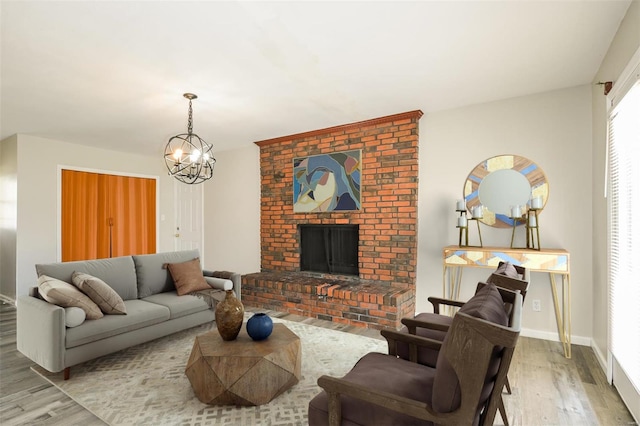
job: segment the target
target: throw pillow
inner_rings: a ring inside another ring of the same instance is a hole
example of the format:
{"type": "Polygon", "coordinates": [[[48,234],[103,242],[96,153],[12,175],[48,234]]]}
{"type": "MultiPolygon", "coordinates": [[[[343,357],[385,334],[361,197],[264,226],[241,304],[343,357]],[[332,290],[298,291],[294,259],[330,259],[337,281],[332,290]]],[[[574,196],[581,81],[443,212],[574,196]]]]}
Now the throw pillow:
{"type": "Polygon", "coordinates": [[[65,309],[65,323],[66,327],[71,328],[76,327],[82,324],[86,320],[86,315],[85,311],[80,308],[76,307],[69,307],[65,309]]]}
{"type": "Polygon", "coordinates": [[[506,276],[512,278],[519,278],[519,275],[513,264],[512,264],[508,262],[501,263],[495,272],[497,274],[506,276]]]}
{"type": "Polygon", "coordinates": [[[72,280],[73,284],[91,299],[95,303],[98,305],[102,312],[106,314],[126,314],[126,307],[122,298],[110,286],[100,279],[82,272],[74,271],[72,275],[72,280]]]}
{"type": "Polygon", "coordinates": [[[183,295],[202,290],[211,289],[211,286],[208,285],[204,278],[200,264],[199,257],[190,261],[179,263],[171,263],[167,264],[167,268],[168,268],[175,285],[178,295],[183,295]]]}
{"type": "Polygon", "coordinates": [[[50,277],[42,274],[38,279],[38,287],[40,295],[48,302],[63,307],[80,307],[86,314],[86,318],[91,320],[101,318],[104,316],[99,307],[87,296],[71,284],[50,277]]]}

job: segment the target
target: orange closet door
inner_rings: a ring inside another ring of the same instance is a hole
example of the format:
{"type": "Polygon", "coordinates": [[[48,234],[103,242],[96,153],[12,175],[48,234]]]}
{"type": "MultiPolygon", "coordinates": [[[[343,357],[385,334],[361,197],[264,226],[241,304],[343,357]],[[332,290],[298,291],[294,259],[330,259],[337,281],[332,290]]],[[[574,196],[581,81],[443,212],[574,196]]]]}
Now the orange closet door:
{"type": "Polygon", "coordinates": [[[106,192],[104,187],[106,183],[100,174],[66,170],[62,170],[61,233],[62,261],[68,261],[94,259],[108,257],[109,253],[108,249],[107,204],[106,192]]]}
{"type": "Polygon", "coordinates": [[[62,175],[62,261],[83,260],[139,254],[156,253],[156,180],[152,179],[63,170],[62,175]]]}
{"type": "Polygon", "coordinates": [[[148,254],[156,252],[156,179],[106,175],[108,179],[111,233],[111,257],[137,254],[148,254]]]}

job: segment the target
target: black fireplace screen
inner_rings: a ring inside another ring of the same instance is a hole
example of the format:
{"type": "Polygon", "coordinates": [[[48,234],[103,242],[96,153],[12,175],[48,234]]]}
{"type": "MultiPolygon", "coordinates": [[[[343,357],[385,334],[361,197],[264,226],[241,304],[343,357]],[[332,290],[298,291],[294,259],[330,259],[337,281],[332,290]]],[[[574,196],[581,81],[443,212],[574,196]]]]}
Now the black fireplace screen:
{"type": "Polygon", "coordinates": [[[298,225],[300,240],[300,271],[308,271],[352,275],[358,275],[358,247],[359,229],[358,225],[298,225]]]}

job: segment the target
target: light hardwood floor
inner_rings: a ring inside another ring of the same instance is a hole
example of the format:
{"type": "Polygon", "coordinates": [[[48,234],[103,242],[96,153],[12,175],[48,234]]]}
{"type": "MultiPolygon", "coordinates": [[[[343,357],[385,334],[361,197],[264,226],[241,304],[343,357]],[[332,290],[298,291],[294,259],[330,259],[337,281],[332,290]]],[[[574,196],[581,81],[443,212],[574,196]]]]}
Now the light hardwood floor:
{"type": "MultiPolygon", "coordinates": [[[[630,425],[635,424],[614,388],[608,385],[591,347],[572,346],[573,359],[564,358],[560,344],[531,338],[520,338],[509,374],[514,394],[503,396],[511,425],[630,425]]],[[[31,370],[33,363],[16,350],[16,312],[14,306],[2,303],[0,307],[0,422],[3,426],[14,425],[103,425],[101,421],[31,370]]],[[[349,326],[272,311],[265,311],[271,316],[370,337],[381,339],[378,331],[349,326]]],[[[498,414],[495,424],[502,424],[498,414]]],[[[255,310],[247,308],[251,313],[255,310]]]]}

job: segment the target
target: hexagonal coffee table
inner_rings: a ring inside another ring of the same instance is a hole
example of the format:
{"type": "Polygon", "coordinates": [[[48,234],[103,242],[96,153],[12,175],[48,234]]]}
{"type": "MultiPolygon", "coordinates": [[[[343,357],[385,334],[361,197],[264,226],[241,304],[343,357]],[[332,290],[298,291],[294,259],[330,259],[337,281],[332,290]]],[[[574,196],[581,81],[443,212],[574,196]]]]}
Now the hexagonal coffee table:
{"type": "Polygon", "coordinates": [[[194,344],[185,372],[190,381],[196,395],[201,402],[214,405],[259,405],[267,403],[298,382],[301,376],[301,346],[299,337],[282,324],[274,324],[273,332],[268,339],[255,342],[247,335],[245,325],[235,341],[224,341],[216,329],[196,337],[194,344]]]}

